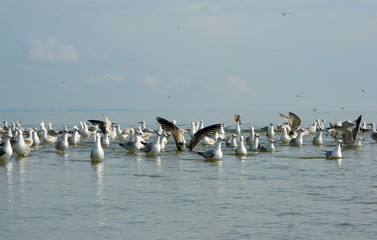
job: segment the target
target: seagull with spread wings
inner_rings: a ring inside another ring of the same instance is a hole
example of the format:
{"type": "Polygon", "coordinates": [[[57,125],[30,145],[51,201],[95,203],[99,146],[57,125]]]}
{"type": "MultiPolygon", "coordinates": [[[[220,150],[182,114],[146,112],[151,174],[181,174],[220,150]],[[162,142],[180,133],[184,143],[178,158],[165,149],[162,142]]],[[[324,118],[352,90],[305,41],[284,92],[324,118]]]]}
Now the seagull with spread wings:
{"type": "Polygon", "coordinates": [[[185,146],[184,135],[186,131],[179,127],[175,124],[172,122],[160,117],[157,117],[157,121],[167,133],[172,135],[175,141],[177,147],[179,151],[185,150],[189,149],[188,150],[192,151],[199,143],[205,136],[211,137],[212,136],[220,129],[223,124],[216,124],[205,127],[197,131],[193,136],[190,142],[187,146],[185,146]]]}

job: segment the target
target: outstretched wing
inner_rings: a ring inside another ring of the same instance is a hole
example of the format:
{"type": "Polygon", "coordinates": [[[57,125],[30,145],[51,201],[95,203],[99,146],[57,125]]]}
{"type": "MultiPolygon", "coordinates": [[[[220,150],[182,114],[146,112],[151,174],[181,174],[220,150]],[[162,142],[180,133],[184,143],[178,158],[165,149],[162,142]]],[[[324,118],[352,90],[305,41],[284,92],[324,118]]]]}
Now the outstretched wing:
{"type": "Polygon", "coordinates": [[[184,130],[180,128],[173,123],[163,118],[159,117],[157,117],[157,122],[161,125],[162,129],[166,131],[167,133],[172,135],[175,141],[177,147],[179,151],[184,150],[185,150],[184,139],[184,135],[183,137],[184,130]]]}
{"type": "Polygon", "coordinates": [[[89,122],[94,126],[98,126],[101,130],[103,133],[104,135],[106,131],[106,125],[107,125],[104,121],[98,120],[88,120],[88,122],[89,122]]]}
{"type": "Polygon", "coordinates": [[[301,126],[301,119],[295,114],[291,112],[289,112],[289,117],[291,120],[291,131],[297,131],[301,126]]]}
{"type": "Polygon", "coordinates": [[[188,146],[189,150],[193,150],[205,136],[210,137],[214,135],[219,130],[220,130],[223,125],[224,124],[215,124],[206,127],[196,132],[193,136],[188,146]]]}
{"type": "Polygon", "coordinates": [[[353,130],[352,131],[352,136],[353,142],[355,141],[360,130],[360,125],[362,116],[361,114],[358,118],[357,120],[356,118],[355,125],[355,126],[353,130]]]}

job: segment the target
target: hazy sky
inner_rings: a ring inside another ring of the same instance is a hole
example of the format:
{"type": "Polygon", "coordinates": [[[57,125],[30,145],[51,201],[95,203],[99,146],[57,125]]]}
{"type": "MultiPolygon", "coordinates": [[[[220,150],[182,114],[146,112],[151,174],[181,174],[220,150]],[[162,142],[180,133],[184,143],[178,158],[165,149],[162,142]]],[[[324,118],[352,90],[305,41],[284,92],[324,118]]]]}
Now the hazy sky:
{"type": "Polygon", "coordinates": [[[141,0],[137,1],[115,0],[110,1],[88,0],[19,0],[0,2],[0,51],[0,85],[2,92],[0,99],[0,109],[15,108],[25,109],[40,108],[116,108],[139,109],[175,109],[183,107],[190,109],[265,109],[280,111],[289,110],[293,111],[316,108],[320,110],[345,109],[377,109],[377,0],[289,0],[285,1],[247,0],[219,0],[215,1],[197,0],[141,0]],[[285,15],[281,12],[292,12],[285,15]]]}

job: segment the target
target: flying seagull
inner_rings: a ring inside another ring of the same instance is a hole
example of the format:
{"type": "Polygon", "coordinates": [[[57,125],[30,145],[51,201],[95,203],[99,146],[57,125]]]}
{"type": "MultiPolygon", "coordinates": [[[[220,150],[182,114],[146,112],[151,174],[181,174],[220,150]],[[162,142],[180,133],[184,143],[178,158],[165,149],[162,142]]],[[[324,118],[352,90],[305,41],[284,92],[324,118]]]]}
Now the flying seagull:
{"type": "Polygon", "coordinates": [[[294,14],[291,12],[282,12],[282,13],[284,16],[288,14],[294,14]]]}

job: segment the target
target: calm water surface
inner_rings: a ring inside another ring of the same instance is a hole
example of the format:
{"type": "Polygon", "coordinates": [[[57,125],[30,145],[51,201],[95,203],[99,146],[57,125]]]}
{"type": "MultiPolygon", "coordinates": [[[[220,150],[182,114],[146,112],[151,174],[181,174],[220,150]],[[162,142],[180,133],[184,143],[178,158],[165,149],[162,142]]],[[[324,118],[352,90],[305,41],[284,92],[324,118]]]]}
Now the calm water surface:
{"type": "MultiPolygon", "coordinates": [[[[313,136],[306,136],[303,148],[276,144],[277,153],[253,153],[241,158],[234,155],[234,150],[223,146],[224,155],[222,161],[208,162],[193,152],[177,152],[174,143],[170,141],[165,151],[156,158],[146,157],[143,153],[129,154],[114,141],[109,147],[105,147],[105,158],[102,163],[93,165],[90,161],[90,152],[93,144],[90,138],[76,146],[70,146],[66,154],[58,154],[52,144],[43,144],[33,149],[31,155],[25,158],[18,158],[14,155],[0,166],[0,239],[236,239],[374,239],[377,235],[377,144],[370,139],[369,133],[365,133],[364,147],[355,149],[343,148],[343,160],[326,160],[322,151],[334,149],[334,141],[329,137],[324,137],[324,146],[313,146],[311,142],[313,136]]],[[[155,116],[178,120],[181,127],[189,128],[191,121],[203,119],[206,125],[222,122],[230,129],[234,128],[234,111],[162,112],[104,112],[114,121],[118,122],[122,128],[138,125],[138,121],[145,120],[149,128],[156,128],[155,116]]],[[[48,112],[15,113],[1,112],[0,120],[16,121],[21,120],[24,126],[38,127],[41,121],[52,122],[54,127],[60,129],[65,125],[71,127],[89,119],[102,119],[102,113],[92,112],[48,112]]],[[[303,119],[303,127],[309,127],[316,118],[325,118],[329,121],[356,119],[361,113],[366,121],[377,121],[377,114],[348,112],[326,113],[296,112],[303,119]]],[[[249,136],[247,130],[252,126],[259,128],[266,126],[271,122],[278,123],[284,122],[276,112],[258,112],[242,113],[244,135],[249,136]]],[[[261,141],[266,143],[266,137],[261,132],[261,141]]],[[[197,150],[206,150],[204,146],[198,146],[197,150]]]]}

